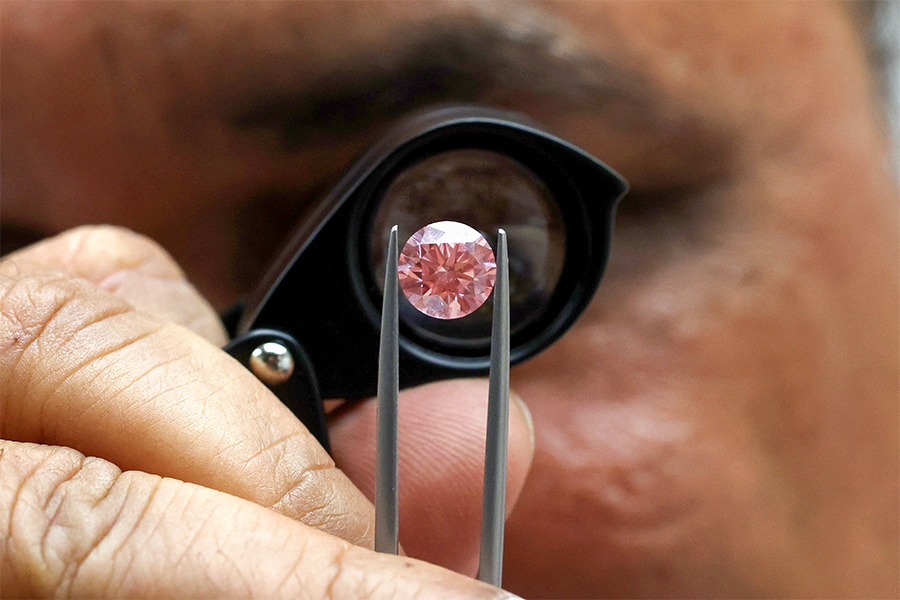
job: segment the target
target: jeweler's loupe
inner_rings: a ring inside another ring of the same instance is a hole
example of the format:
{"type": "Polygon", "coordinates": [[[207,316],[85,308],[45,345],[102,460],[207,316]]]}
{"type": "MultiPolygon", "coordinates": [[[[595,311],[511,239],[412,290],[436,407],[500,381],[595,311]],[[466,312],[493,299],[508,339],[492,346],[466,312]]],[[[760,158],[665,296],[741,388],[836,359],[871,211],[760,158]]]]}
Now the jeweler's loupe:
{"type": "MultiPolygon", "coordinates": [[[[419,114],[397,124],[351,168],[334,190],[307,215],[302,215],[291,240],[247,302],[227,350],[247,365],[296,413],[327,448],[327,436],[320,398],[359,398],[374,395],[376,390],[384,266],[390,229],[397,224],[401,243],[427,224],[444,221],[461,222],[478,230],[494,248],[498,229],[506,231],[509,257],[510,323],[510,362],[514,365],[543,350],[570,327],[594,295],[608,258],[615,206],[628,187],[625,181],[607,166],[576,147],[535,127],[520,116],[479,107],[452,107],[419,114]]],[[[493,303],[487,302],[463,319],[436,319],[421,313],[401,293],[399,311],[399,371],[401,388],[451,378],[488,374],[493,303]]]]}

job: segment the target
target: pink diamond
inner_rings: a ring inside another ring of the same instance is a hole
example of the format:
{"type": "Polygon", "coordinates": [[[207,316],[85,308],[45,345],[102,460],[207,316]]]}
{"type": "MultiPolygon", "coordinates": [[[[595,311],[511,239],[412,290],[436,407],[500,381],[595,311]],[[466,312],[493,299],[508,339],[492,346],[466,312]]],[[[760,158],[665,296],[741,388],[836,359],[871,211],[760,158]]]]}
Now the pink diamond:
{"type": "Polygon", "coordinates": [[[466,316],[481,306],[491,294],[495,282],[496,264],[494,254],[489,244],[478,231],[467,225],[452,221],[442,221],[427,225],[411,236],[400,253],[398,265],[398,274],[400,286],[412,305],[425,314],[440,319],[454,319],[466,316]]]}

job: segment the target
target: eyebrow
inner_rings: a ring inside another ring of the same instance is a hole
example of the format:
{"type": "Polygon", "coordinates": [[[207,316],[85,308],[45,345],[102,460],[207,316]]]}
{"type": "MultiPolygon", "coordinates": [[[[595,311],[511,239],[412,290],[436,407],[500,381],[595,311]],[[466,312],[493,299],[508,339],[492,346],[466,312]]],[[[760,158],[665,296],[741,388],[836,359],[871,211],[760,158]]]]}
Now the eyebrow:
{"type": "MultiPolygon", "coordinates": [[[[496,19],[462,20],[458,18],[422,24],[414,40],[393,48],[385,47],[363,50],[345,60],[343,66],[291,92],[262,93],[248,100],[230,119],[230,125],[239,130],[267,129],[275,132],[284,150],[294,151],[323,139],[356,132],[391,120],[428,105],[451,102],[475,102],[494,90],[516,90],[564,101],[574,108],[583,107],[600,110],[598,103],[614,104],[636,115],[646,114],[653,97],[640,74],[622,71],[596,56],[561,49],[558,35],[552,28],[537,26],[511,31],[508,23],[496,19]]],[[[392,39],[409,39],[409,24],[404,24],[405,33],[392,39]]]]}
{"type": "Polygon", "coordinates": [[[269,149],[282,153],[295,153],[352,139],[368,144],[372,135],[398,118],[428,106],[455,103],[484,103],[520,111],[530,103],[545,103],[552,111],[591,116],[600,138],[607,133],[628,144],[626,158],[609,154],[603,158],[630,179],[633,196],[642,191],[655,198],[690,195],[733,176],[740,135],[735,126],[711,118],[660,87],[649,75],[633,67],[622,65],[591,47],[556,19],[542,17],[540,11],[531,11],[528,17],[517,20],[501,13],[474,19],[454,18],[402,25],[380,45],[350,51],[342,62],[315,80],[299,82],[292,91],[260,91],[242,100],[228,122],[236,133],[255,135],[276,145],[269,149]]]}

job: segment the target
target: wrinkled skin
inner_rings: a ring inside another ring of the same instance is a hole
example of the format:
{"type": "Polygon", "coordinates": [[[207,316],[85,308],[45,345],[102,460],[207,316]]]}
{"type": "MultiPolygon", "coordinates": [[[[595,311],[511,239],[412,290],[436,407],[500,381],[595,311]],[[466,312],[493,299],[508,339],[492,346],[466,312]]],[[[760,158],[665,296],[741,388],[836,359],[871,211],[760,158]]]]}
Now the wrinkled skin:
{"type": "MultiPolygon", "coordinates": [[[[150,4],[3,4],[2,168],[3,222],[51,234],[85,223],[114,223],[145,233],[167,249],[205,296],[219,309],[248,291],[300,204],[307,204],[405,106],[379,100],[359,123],[336,112],[292,112],[306,97],[321,98],[324,107],[366,86],[373,71],[396,86],[404,77],[389,74],[394,62],[415,57],[413,75],[434,78],[409,96],[408,108],[437,101],[477,101],[518,110],[612,165],[634,188],[621,207],[609,271],[595,300],[573,330],[547,352],[514,370],[513,385],[532,411],[536,438],[533,466],[508,525],[504,587],[532,596],[719,596],[896,597],[898,593],[898,334],[898,190],[888,168],[888,147],[861,36],[847,6],[821,3],[575,3],[519,4],[420,3],[150,4]],[[275,106],[264,120],[245,117],[259,105],[275,106]]],[[[348,446],[336,447],[337,464],[362,490],[371,492],[369,461],[348,446]]],[[[335,424],[337,434],[361,426],[350,419],[335,424]]]]}

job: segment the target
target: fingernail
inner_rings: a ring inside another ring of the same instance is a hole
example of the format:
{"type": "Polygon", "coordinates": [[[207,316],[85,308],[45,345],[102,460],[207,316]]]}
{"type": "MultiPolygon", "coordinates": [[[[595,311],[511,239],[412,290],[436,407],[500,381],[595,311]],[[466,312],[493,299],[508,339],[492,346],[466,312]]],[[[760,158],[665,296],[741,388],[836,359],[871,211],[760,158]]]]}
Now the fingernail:
{"type": "Polygon", "coordinates": [[[512,400],[512,404],[517,407],[520,412],[527,427],[532,457],[534,452],[535,444],[535,432],[533,419],[530,411],[524,401],[514,390],[510,390],[510,399],[512,400]]]}

